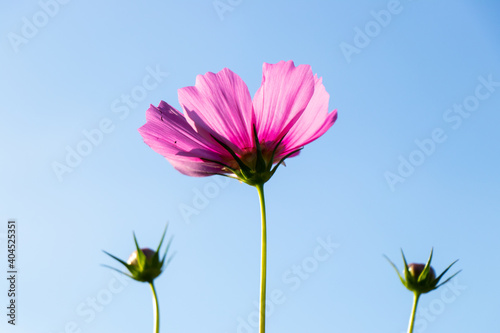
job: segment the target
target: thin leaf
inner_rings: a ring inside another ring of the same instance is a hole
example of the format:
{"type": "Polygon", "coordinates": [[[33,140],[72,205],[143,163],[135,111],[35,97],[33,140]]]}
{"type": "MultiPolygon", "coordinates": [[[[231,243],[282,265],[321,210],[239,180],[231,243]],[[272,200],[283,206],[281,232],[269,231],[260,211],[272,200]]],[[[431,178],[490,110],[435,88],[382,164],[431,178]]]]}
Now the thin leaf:
{"type": "MultiPolygon", "coordinates": [[[[262,152],[262,148],[259,141],[257,134],[256,128],[254,123],[253,128],[254,139],[257,151],[257,155],[255,169],[257,173],[261,173],[265,171],[266,169],[266,163],[264,160],[262,152]]],[[[272,165],[272,160],[271,163],[272,165]]]]}
{"type": "Polygon", "coordinates": [[[107,252],[103,250],[104,253],[116,260],[122,264],[127,267],[129,265],[126,262],[107,252]]]}
{"type": "Polygon", "coordinates": [[[135,279],[134,277],[117,269],[113,267],[106,265],[100,265],[102,266],[116,271],[117,272],[127,276],[133,279],[135,279]]]}
{"type": "Polygon", "coordinates": [[[431,267],[432,266],[430,266],[433,254],[433,248],[431,248],[431,252],[427,262],[424,268],[424,269],[418,278],[418,282],[420,282],[426,279],[430,271],[431,267]]]}
{"type": "Polygon", "coordinates": [[[404,253],[402,249],[401,248],[401,252],[404,263],[404,270],[405,280],[409,282],[410,284],[414,284],[415,282],[415,280],[411,273],[410,275],[409,269],[404,253]]]}
{"type": "Polygon", "coordinates": [[[203,161],[206,162],[210,162],[215,163],[224,167],[225,168],[229,169],[231,172],[236,173],[236,170],[223,163],[219,161],[203,158],[199,158],[203,161]]]}
{"type": "Polygon", "coordinates": [[[241,170],[244,175],[248,176],[251,169],[243,163],[243,162],[230,147],[223,142],[219,140],[213,135],[210,136],[218,143],[227,151],[231,154],[231,156],[235,159],[239,166],[241,170]]]}
{"type": "Polygon", "coordinates": [[[175,256],[177,252],[174,252],[167,260],[167,261],[164,266],[165,267],[169,266],[168,265],[172,260],[175,256]]]}
{"type": "Polygon", "coordinates": [[[164,240],[164,238],[166,234],[168,228],[168,224],[167,224],[164,231],[161,239],[160,242],[156,251],[156,253],[158,253],[164,240]]]}
{"type": "Polygon", "coordinates": [[[285,133],[278,142],[273,150],[271,157],[271,160],[269,166],[269,170],[271,170],[271,168],[274,162],[274,157],[277,150],[279,146],[285,137],[288,133],[285,133]]]}
{"type": "Polygon", "coordinates": [[[135,232],[133,233],[134,241],[136,246],[137,252],[137,259],[138,265],[140,268],[142,270],[146,261],[146,257],[145,255],[140,248],[136,237],[135,232]]]}
{"type": "Polygon", "coordinates": [[[436,289],[440,287],[445,284],[459,273],[463,270],[460,270],[454,274],[443,282],[435,287],[434,289],[436,289]]]}
{"type": "Polygon", "coordinates": [[[458,259],[456,260],[447,267],[436,279],[436,283],[440,282],[439,281],[448,270],[458,261],[458,259]]]}
{"type": "Polygon", "coordinates": [[[169,249],[171,245],[173,238],[172,236],[167,244],[164,254],[162,258],[161,262],[162,266],[167,255],[169,249]]]}
{"type": "Polygon", "coordinates": [[[401,281],[404,285],[406,285],[406,281],[404,280],[395,264],[385,255],[384,256],[392,266],[398,275],[401,281]]]}
{"type": "Polygon", "coordinates": [[[304,148],[300,148],[288,154],[280,160],[272,170],[271,173],[271,175],[274,175],[275,172],[279,166],[283,163],[285,159],[298,152],[304,148]]]}

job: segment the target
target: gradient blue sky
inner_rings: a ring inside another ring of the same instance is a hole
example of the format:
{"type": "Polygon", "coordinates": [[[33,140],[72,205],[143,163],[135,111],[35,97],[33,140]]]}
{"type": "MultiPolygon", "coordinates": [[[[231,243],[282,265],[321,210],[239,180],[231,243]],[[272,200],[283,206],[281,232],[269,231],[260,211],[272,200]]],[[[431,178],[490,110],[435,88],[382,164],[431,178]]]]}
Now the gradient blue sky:
{"type": "Polygon", "coordinates": [[[115,265],[101,250],[126,258],[133,250],[132,230],[136,232],[141,245],[155,247],[167,222],[176,257],[157,282],[162,316],[162,332],[257,332],[252,325],[259,291],[260,227],[257,192],[254,188],[221,178],[190,178],[180,174],[144,143],[137,130],[145,121],[145,109],[163,99],[178,108],[177,89],[194,84],[196,75],[228,67],[243,77],[253,95],[260,85],[262,63],[293,59],[296,64],[310,64],[331,95],[330,109],[338,109],[339,120],[327,134],[305,148],[300,156],[289,160],[266,185],[269,248],[268,289],[274,300],[268,322],[268,332],[297,332],[400,333],[406,330],[413,295],[404,289],[382,254],[388,255],[401,268],[400,247],[411,262],[424,262],[434,246],[434,267],[438,272],[459,257],[455,270],[464,269],[452,284],[422,297],[416,332],[497,332],[500,307],[498,284],[500,185],[499,168],[500,59],[498,14],[500,6],[497,1],[236,1],[69,1],[56,7],[53,0],[2,3],[0,7],[0,83],[2,120],[0,124],[0,245],[1,271],[6,272],[5,232],[9,217],[18,221],[18,326],[6,324],[7,281],[0,282],[0,331],[21,333],[112,332],[152,332],[152,299],[147,285],[118,278],[101,264],[115,265]],[[68,151],[81,149],[86,155],[67,165],[68,151]],[[98,129],[107,131],[90,146],[85,135],[98,129]],[[57,176],[53,164],[64,164],[72,171],[57,176]],[[325,249],[321,243],[335,244],[325,249]]]}

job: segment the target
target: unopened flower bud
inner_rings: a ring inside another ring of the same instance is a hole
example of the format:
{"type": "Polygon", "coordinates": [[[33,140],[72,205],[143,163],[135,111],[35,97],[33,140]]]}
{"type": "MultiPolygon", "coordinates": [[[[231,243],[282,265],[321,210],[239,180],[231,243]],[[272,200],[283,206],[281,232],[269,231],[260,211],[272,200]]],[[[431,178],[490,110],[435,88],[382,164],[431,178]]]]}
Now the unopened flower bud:
{"type": "MultiPolygon", "coordinates": [[[[136,249],[130,256],[127,262],[127,264],[136,266],[138,263],[138,252],[136,249]]],[[[147,260],[151,260],[153,257],[155,253],[156,252],[148,248],[142,248],[141,250],[144,254],[147,260]]]]}
{"type": "Polygon", "coordinates": [[[456,261],[447,267],[437,278],[434,269],[430,266],[433,252],[432,249],[427,264],[415,263],[408,265],[405,257],[403,251],[401,251],[405,267],[402,276],[396,266],[387,258],[397,273],[403,285],[409,290],[418,295],[429,292],[440,287],[461,271],[454,274],[442,283],[438,284],[440,280],[456,261]]]}
{"type": "Polygon", "coordinates": [[[166,256],[171,243],[169,242],[162,258],[161,259],[158,253],[163,242],[166,232],[166,228],[157,250],[155,251],[149,248],[140,248],[134,233],[134,240],[136,245],[136,249],[129,257],[127,262],[124,261],[106,252],[105,253],[121,263],[127,268],[130,274],[124,273],[118,270],[119,272],[128,276],[138,281],[152,283],[152,281],[162,273],[163,266],[168,264],[172,257],[168,258],[166,264],[165,262],[166,256]]]}
{"type": "MultiPolygon", "coordinates": [[[[412,263],[408,265],[408,270],[413,277],[417,279],[419,278],[422,272],[423,272],[426,265],[424,264],[412,263]]],[[[435,272],[433,268],[431,266],[428,274],[428,278],[432,280],[434,280],[436,276],[435,277],[435,272]]]]}
{"type": "Polygon", "coordinates": [[[132,253],[127,262],[129,271],[132,273],[133,278],[139,281],[146,282],[150,282],[160,275],[162,271],[162,267],[163,263],[160,262],[158,254],[154,251],[148,248],[137,250],[132,253]]]}

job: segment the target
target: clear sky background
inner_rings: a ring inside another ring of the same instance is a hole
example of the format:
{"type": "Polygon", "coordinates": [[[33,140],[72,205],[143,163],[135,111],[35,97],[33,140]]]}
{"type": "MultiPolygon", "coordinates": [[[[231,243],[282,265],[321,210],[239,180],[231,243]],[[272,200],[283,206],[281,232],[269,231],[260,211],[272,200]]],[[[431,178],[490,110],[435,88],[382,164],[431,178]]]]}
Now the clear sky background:
{"type": "Polygon", "coordinates": [[[77,1],[33,0],[20,2],[3,2],[0,7],[0,113],[0,270],[0,331],[9,333],[152,332],[153,326],[151,294],[148,285],[118,278],[101,264],[118,266],[101,251],[106,250],[124,259],[134,250],[133,230],[142,246],[155,247],[167,222],[176,258],[157,281],[162,319],[162,332],[245,333],[258,332],[254,325],[259,291],[260,217],[257,193],[253,187],[220,177],[190,178],[180,174],[142,141],[137,129],[145,123],[145,109],[164,100],[178,108],[177,89],[194,84],[196,75],[228,67],[240,75],[253,95],[260,85],[263,63],[292,59],[297,64],[310,64],[331,95],[330,110],[338,109],[338,121],[327,133],[286,163],[266,185],[268,212],[268,292],[272,299],[267,332],[404,333],[413,300],[383,256],[387,255],[401,268],[400,247],[410,262],[425,262],[432,247],[436,250],[433,265],[438,273],[455,259],[461,259],[451,271],[463,270],[451,284],[422,297],[416,332],[498,332],[499,295],[500,137],[500,26],[498,22],[500,7],[497,1],[227,1],[77,1]],[[7,325],[7,257],[5,236],[8,218],[18,220],[18,271],[17,326],[7,325]]]}

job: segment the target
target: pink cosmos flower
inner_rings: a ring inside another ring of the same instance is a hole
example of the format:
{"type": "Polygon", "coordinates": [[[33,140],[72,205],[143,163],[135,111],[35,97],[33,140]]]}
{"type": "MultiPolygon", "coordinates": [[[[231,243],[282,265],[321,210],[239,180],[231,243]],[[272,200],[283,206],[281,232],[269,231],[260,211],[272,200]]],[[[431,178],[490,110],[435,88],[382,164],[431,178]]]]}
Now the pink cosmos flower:
{"type": "Polygon", "coordinates": [[[151,105],[146,114],[147,123],[138,129],[146,144],[163,156],[180,172],[189,176],[201,177],[217,174],[233,177],[252,185],[263,184],[273,175],[279,165],[288,157],[297,155],[304,146],[320,137],[333,125],[337,118],[337,111],[328,112],[329,95],[322,84],[322,79],[313,74],[310,65],[300,65],[296,67],[292,61],[282,61],[276,64],[264,63],[262,84],[252,100],[247,86],[239,76],[226,68],[217,73],[208,72],[204,75],[198,75],[194,86],[179,89],[178,95],[184,114],[162,100],[158,107],[151,105]]]}

